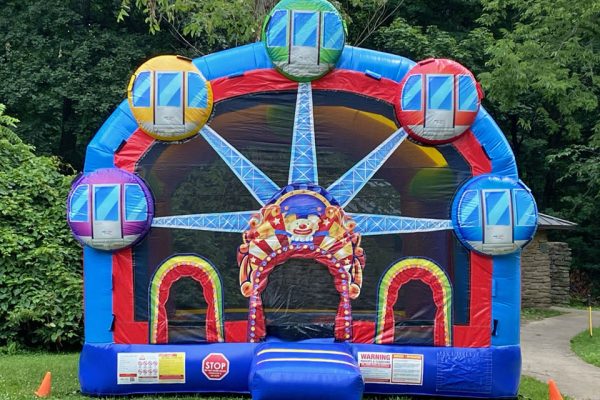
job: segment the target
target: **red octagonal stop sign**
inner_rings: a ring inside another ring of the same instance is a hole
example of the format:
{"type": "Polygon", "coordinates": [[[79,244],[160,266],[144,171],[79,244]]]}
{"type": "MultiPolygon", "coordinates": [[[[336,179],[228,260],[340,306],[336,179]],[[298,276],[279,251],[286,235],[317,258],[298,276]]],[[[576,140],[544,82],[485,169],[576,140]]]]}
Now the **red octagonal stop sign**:
{"type": "Polygon", "coordinates": [[[210,380],[221,380],[228,374],[229,370],[229,360],[221,353],[211,353],[203,359],[202,364],[202,371],[205,376],[210,380]]]}

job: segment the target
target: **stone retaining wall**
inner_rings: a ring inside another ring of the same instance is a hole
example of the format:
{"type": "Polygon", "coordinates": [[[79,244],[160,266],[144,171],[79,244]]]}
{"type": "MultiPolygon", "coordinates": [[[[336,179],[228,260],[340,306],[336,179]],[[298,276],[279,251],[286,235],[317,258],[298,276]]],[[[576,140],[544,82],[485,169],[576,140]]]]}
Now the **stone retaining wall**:
{"type": "Polygon", "coordinates": [[[542,230],[537,233],[533,241],[523,250],[521,264],[521,273],[522,307],[546,308],[552,305],[560,305],[567,304],[569,300],[569,271],[571,263],[571,251],[566,243],[548,241],[547,232],[542,230]]]}
{"type": "Polygon", "coordinates": [[[539,231],[534,238],[523,251],[521,261],[521,281],[522,307],[528,307],[543,308],[548,307],[552,304],[551,289],[550,256],[547,235],[544,231],[539,231]]]}
{"type": "Polygon", "coordinates": [[[551,270],[551,289],[552,305],[565,305],[569,303],[570,281],[570,270],[572,258],[570,249],[567,243],[557,242],[548,242],[551,270]]]}

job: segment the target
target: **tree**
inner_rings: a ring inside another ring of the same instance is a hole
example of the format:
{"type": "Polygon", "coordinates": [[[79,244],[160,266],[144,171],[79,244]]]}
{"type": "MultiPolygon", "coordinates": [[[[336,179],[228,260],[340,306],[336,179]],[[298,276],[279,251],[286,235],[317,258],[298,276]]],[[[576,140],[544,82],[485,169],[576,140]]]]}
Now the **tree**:
{"type": "Polygon", "coordinates": [[[4,114],[5,106],[0,103],[0,243],[0,341],[0,345],[15,344],[56,348],[67,348],[80,344],[82,331],[82,299],[80,251],[70,233],[65,220],[65,201],[72,177],[63,175],[59,171],[64,168],[55,157],[35,156],[33,147],[25,144],[13,131],[18,121],[4,114]]]}
{"type": "Polygon", "coordinates": [[[494,110],[516,154],[523,178],[532,188],[541,210],[556,214],[579,223],[582,228],[573,235],[556,237],[570,241],[575,257],[574,267],[594,271],[596,291],[600,295],[600,276],[598,262],[600,255],[600,222],[597,218],[596,205],[600,194],[598,162],[598,152],[600,148],[600,115],[599,110],[600,80],[598,74],[600,67],[600,2],[593,0],[570,1],[566,0],[515,0],[499,1],[486,0],[479,20],[486,32],[494,38],[486,47],[486,71],[479,75],[494,110]]]}
{"type": "Polygon", "coordinates": [[[211,50],[240,45],[258,39],[263,18],[277,2],[277,0],[213,0],[209,1],[181,0],[174,1],[168,0],[122,0],[118,20],[123,22],[133,10],[139,9],[145,16],[151,33],[156,33],[160,31],[162,26],[167,25],[169,29],[173,29],[182,37],[187,37],[191,38],[190,45],[197,50],[198,42],[207,44],[211,50]],[[196,44],[191,44],[194,40],[196,44]]]}
{"type": "Polygon", "coordinates": [[[600,257],[600,239],[597,206],[600,201],[600,148],[594,140],[590,145],[572,145],[548,157],[550,169],[561,171],[557,184],[561,189],[562,194],[557,205],[557,212],[563,216],[579,223],[579,229],[573,234],[557,236],[561,239],[568,241],[575,252],[575,258],[572,288],[575,296],[582,300],[590,293],[596,301],[600,300],[600,267],[597,261],[600,257]]]}
{"type": "Polygon", "coordinates": [[[81,169],[85,145],[120,101],[125,98],[128,80],[134,69],[146,59],[159,54],[180,53],[180,43],[167,33],[153,36],[147,36],[147,29],[140,17],[134,16],[124,24],[118,24],[115,17],[114,3],[97,0],[70,1],[56,0],[36,0],[28,1],[8,0],[3,3],[0,15],[0,83],[0,98],[22,122],[15,130],[23,139],[32,144],[43,154],[54,154],[77,169],[81,169]]]}
{"type": "MultiPolygon", "coordinates": [[[[158,33],[164,25],[176,33],[180,38],[184,38],[190,47],[197,51],[197,55],[204,55],[198,49],[205,46],[214,51],[259,40],[265,17],[280,0],[122,0],[118,18],[121,22],[134,10],[143,11],[151,33],[158,33]]],[[[350,42],[359,45],[365,42],[398,10],[405,0],[332,0],[331,2],[342,12],[350,26],[355,28],[350,30],[350,42]],[[356,24],[352,23],[356,16],[356,24]]]]}
{"type": "Polygon", "coordinates": [[[486,71],[479,76],[488,95],[488,100],[493,105],[517,157],[525,179],[529,180],[542,207],[549,207],[557,204],[559,189],[556,183],[561,171],[550,169],[544,157],[563,149],[571,143],[587,143],[600,128],[598,113],[599,82],[596,75],[600,66],[600,33],[599,22],[600,4],[597,0],[567,1],[534,0],[522,1],[518,0],[498,1],[486,0],[479,22],[494,39],[486,47],[486,71]]]}

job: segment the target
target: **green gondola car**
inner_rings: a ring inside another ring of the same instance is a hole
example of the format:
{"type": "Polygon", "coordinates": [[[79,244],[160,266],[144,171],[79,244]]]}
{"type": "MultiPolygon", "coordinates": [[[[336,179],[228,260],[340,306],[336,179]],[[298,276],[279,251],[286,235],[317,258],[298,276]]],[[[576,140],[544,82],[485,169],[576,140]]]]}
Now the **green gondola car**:
{"type": "Polygon", "coordinates": [[[278,70],[289,78],[298,81],[311,81],[319,78],[331,70],[337,62],[344,48],[346,35],[345,28],[341,15],[331,4],[325,1],[305,0],[284,0],[278,4],[265,21],[262,38],[265,43],[268,53],[278,70]]]}

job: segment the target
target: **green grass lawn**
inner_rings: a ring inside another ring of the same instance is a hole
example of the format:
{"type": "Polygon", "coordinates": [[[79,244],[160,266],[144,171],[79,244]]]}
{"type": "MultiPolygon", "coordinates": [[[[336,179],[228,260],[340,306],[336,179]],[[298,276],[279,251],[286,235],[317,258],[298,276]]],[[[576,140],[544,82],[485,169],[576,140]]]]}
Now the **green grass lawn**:
{"type": "MultiPolygon", "coordinates": [[[[588,310],[588,304],[587,300],[575,299],[571,299],[569,303],[569,308],[583,309],[588,310]]],[[[596,304],[592,306],[592,310],[595,311],[600,311],[600,305],[598,305],[596,300],[596,304]]]]}
{"type": "Polygon", "coordinates": [[[571,349],[581,358],[588,363],[600,367],[600,328],[593,328],[593,337],[589,337],[589,330],[586,330],[571,339],[571,349]]]}
{"type": "Polygon", "coordinates": [[[526,376],[522,376],[521,380],[521,384],[519,390],[519,399],[528,400],[546,400],[548,397],[548,388],[547,384],[533,378],[526,376]]]}
{"type": "MultiPolygon", "coordinates": [[[[86,399],[79,392],[77,372],[78,354],[57,354],[31,353],[19,355],[0,355],[0,400],[30,400],[34,398],[33,393],[37,388],[46,371],[52,371],[52,399],[86,399]]],[[[547,385],[530,377],[523,377],[519,393],[519,398],[525,400],[547,400],[547,385]]],[[[206,400],[248,400],[250,396],[225,396],[221,397],[197,396],[137,396],[132,398],[157,399],[165,399],[169,400],[199,398],[206,400]]],[[[394,396],[366,396],[364,400],[410,400],[410,398],[394,396]]]]}
{"type": "Polygon", "coordinates": [[[553,317],[558,316],[564,314],[560,311],[549,309],[529,308],[525,308],[521,310],[521,319],[528,322],[531,321],[535,321],[553,317]]]}

